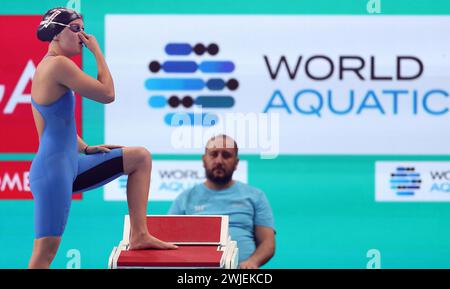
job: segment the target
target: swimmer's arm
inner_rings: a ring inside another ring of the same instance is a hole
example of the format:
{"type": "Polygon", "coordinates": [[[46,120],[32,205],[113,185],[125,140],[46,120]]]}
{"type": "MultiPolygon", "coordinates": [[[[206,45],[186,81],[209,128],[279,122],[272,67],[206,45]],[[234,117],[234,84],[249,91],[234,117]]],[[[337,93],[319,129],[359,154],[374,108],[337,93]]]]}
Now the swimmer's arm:
{"type": "Polygon", "coordinates": [[[114,86],[112,77],[99,45],[95,36],[89,35],[82,30],[78,35],[81,40],[86,46],[94,55],[96,59],[98,72],[97,79],[103,84],[110,90],[114,99],[114,86]]]}
{"type": "Polygon", "coordinates": [[[84,142],[82,138],[77,135],[78,152],[80,153],[84,153],[86,148],[88,145],[84,142]]]}
{"type": "Polygon", "coordinates": [[[112,96],[112,100],[114,100],[115,96],[114,86],[112,77],[106,62],[102,53],[100,49],[97,50],[97,51],[93,53],[96,59],[97,65],[98,74],[97,79],[109,89],[109,94],[112,96]]]}
{"type": "Polygon", "coordinates": [[[54,60],[54,76],[58,83],[71,89],[83,96],[92,100],[102,103],[110,103],[114,101],[115,95],[113,84],[103,56],[99,57],[96,56],[99,67],[99,78],[98,80],[85,73],[70,59],[64,56],[57,56],[54,60]]]}

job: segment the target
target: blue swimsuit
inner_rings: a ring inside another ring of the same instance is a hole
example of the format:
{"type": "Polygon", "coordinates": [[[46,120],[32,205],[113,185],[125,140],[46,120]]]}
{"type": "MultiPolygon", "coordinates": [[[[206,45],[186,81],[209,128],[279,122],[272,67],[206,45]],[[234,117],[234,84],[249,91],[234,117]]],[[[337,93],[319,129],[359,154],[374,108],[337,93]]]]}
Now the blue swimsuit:
{"type": "Polygon", "coordinates": [[[45,122],[41,137],[38,151],[32,163],[29,176],[30,186],[35,202],[35,234],[37,238],[62,235],[67,221],[73,193],[94,189],[109,182],[123,174],[123,153],[121,148],[113,149],[107,153],[99,153],[87,155],[78,155],[77,134],[74,114],[75,110],[75,97],[70,89],[56,101],[48,105],[40,105],[31,99],[33,105],[41,114],[45,122]]]}

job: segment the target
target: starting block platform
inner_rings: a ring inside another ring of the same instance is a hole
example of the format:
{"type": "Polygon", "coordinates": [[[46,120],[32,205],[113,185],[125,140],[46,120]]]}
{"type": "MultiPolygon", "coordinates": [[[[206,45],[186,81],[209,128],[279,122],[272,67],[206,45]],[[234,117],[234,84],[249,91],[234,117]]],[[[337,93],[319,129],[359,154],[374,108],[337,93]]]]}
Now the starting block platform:
{"type": "Polygon", "coordinates": [[[228,231],[228,224],[229,220],[228,216],[214,215],[147,215],[147,225],[149,233],[161,240],[177,245],[179,249],[169,250],[158,250],[154,249],[140,250],[129,250],[130,226],[129,216],[126,214],[124,222],[123,238],[118,245],[114,247],[109,257],[108,268],[115,269],[135,268],[144,269],[179,268],[183,269],[188,268],[206,268],[229,269],[236,269],[238,265],[238,252],[237,243],[231,240],[228,231]]]}

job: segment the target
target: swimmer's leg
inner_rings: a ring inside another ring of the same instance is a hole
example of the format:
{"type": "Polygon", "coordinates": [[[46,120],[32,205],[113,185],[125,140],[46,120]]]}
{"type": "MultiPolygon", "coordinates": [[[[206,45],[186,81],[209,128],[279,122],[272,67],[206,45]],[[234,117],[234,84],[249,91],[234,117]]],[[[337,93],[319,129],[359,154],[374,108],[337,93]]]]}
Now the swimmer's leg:
{"type": "Polygon", "coordinates": [[[34,165],[45,174],[38,176],[30,176],[30,187],[33,194],[34,204],[35,239],[31,258],[29,262],[29,268],[49,268],[52,261],[56,254],[67,222],[70,209],[72,196],[71,191],[71,187],[73,179],[72,164],[71,160],[62,154],[55,154],[46,158],[43,163],[37,163],[34,165]]]}
{"type": "Polygon", "coordinates": [[[29,262],[28,269],[48,269],[56,254],[61,241],[61,237],[42,237],[44,238],[35,239],[34,244],[32,255],[29,262]]]}
{"type": "Polygon", "coordinates": [[[130,219],[131,230],[130,243],[130,249],[144,249],[148,248],[161,249],[173,249],[177,248],[176,246],[162,241],[152,236],[148,232],[146,219],[152,164],[152,160],[150,152],[146,149],[142,147],[125,147],[123,150],[124,173],[128,175],[127,190],[127,196],[130,219]]]}
{"type": "Polygon", "coordinates": [[[130,249],[145,249],[149,248],[160,249],[173,249],[177,247],[159,240],[148,233],[146,218],[150,182],[151,166],[151,156],[149,151],[142,147],[123,147],[125,148],[112,149],[110,152],[79,156],[78,165],[79,170],[78,175],[73,184],[73,192],[89,190],[103,185],[124,174],[128,174],[127,191],[127,196],[130,219],[131,230],[130,243],[130,249]]]}

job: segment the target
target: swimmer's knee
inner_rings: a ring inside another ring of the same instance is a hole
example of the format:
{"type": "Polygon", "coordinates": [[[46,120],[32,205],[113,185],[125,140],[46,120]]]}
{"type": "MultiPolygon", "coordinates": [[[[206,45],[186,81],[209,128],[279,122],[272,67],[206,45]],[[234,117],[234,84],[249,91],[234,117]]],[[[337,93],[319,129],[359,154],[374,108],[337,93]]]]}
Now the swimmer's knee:
{"type": "Polygon", "coordinates": [[[152,156],[151,154],[146,148],[142,147],[127,147],[129,148],[125,148],[124,159],[124,172],[128,174],[134,171],[139,168],[146,167],[144,168],[149,168],[151,169],[152,160],[152,156]]]}
{"type": "Polygon", "coordinates": [[[49,261],[52,261],[56,255],[59,247],[61,238],[59,237],[43,237],[36,240],[37,244],[36,251],[37,249],[37,254],[42,258],[49,261]]]}
{"type": "Polygon", "coordinates": [[[150,152],[144,147],[137,147],[136,150],[136,152],[138,156],[139,161],[143,164],[147,166],[151,166],[152,160],[152,156],[150,152]]]}

